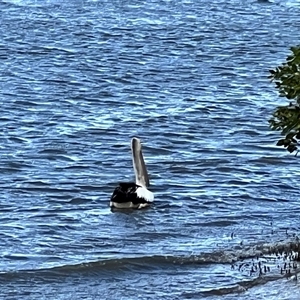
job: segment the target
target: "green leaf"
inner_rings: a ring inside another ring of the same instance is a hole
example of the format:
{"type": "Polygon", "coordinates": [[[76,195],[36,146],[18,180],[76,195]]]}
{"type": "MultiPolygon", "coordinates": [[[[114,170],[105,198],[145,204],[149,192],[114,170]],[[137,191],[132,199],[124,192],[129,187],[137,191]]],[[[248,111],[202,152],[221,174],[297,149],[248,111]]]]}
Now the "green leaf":
{"type": "Polygon", "coordinates": [[[291,53],[282,64],[269,71],[270,76],[268,77],[278,91],[279,96],[284,97],[289,100],[287,104],[276,108],[269,122],[269,125],[272,130],[280,131],[281,135],[286,137],[278,140],[277,145],[280,146],[284,146],[290,152],[297,150],[297,139],[300,140],[300,46],[295,46],[291,48],[291,53]]]}
{"type": "Polygon", "coordinates": [[[280,139],[277,143],[276,145],[279,146],[283,146],[284,145],[285,139],[280,139]]]}
{"type": "Polygon", "coordinates": [[[292,139],[295,135],[297,133],[293,132],[291,132],[286,135],[286,139],[292,139]]]}
{"type": "Polygon", "coordinates": [[[289,145],[287,148],[287,150],[291,153],[296,150],[297,150],[297,147],[294,145],[289,145]]]}

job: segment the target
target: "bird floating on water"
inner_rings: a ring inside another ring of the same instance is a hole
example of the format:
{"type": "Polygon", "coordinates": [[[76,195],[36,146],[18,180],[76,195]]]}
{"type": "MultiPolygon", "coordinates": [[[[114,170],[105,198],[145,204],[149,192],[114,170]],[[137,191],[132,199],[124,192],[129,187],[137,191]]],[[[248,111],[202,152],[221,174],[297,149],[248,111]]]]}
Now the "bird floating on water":
{"type": "Polygon", "coordinates": [[[152,192],[147,189],[149,186],[149,178],[143,156],[142,151],[141,140],[135,137],[131,141],[131,146],[133,167],[135,174],[135,182],[127,182],[119,183],[119,186],[115,188],[110,200],[110,208],[126,209],[131,208],[140,209],[149,206],[154,200],[154,196],[152,192]]]}

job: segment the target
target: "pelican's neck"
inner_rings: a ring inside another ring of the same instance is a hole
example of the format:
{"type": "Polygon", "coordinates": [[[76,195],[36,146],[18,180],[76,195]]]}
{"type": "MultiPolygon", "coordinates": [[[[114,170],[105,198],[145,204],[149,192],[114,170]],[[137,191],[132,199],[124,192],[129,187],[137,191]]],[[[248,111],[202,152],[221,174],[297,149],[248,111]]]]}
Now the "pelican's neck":
{"type": "Polygon", "coordinates": [[[136,138],[133,138],[131,142],[132,157],[133,165],[134,170],[136,179],[136,184],[146,187],[150,186],[149,185],[149,179],[147,171],[142,152],[140,139],[136,138]]]}

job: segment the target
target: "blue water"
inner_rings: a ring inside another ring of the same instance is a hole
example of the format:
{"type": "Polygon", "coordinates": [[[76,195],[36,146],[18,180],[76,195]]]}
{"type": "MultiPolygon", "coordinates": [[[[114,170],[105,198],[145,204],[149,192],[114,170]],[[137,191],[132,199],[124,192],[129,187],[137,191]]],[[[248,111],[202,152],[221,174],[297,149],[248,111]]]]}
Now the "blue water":
{"type": "Polygon", "coordinates": [[[297,267],[289,277],[280,273],[277,263],[272,260],[263,261],[271,270],[261,275],[250,273],[251,267],[239,268],[241,257],[248,260],[294,241],[299,219],[298,159],[275,145],[280,133],[269,131],[268,120],[276,106],[285,103],[268,79],[269,70],[282,62],[299,39],[299,1],[158,1],[100,1],[16,0],[0,2],[0,94],[1,154],[0,240],[2,245],[0,267],[2,286],[0,296],[4,299],[208,299],[290,299],[299,295],[297,281],[293,280],[297,267]],[[134,181],[130,151],[130,140],[134,135],[141,138],[155,203],[149,210],[112,213],[108,207],[110,196],[118,181],[134,181]]]}

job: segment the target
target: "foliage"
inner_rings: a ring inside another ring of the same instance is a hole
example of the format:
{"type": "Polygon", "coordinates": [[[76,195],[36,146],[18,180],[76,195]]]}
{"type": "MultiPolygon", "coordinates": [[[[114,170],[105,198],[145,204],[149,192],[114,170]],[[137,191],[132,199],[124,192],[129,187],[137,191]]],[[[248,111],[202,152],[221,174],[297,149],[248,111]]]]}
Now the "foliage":
{"type": "Polygon", "coordinates": [[[283,146],[291,153],[296,150],[298,151],[298,147],[300,139],[300,46],[291,48],[292,54],[287,57],[286,62],[272,70],[270,70],[270,78],[275,84],[280,96],[285,97],[290,101],[289,105],[277,107],[272,117],[269,121],[271,129],[281,131],[281,134],[285,136],[277,142],[277,146],[283,146]]]}

